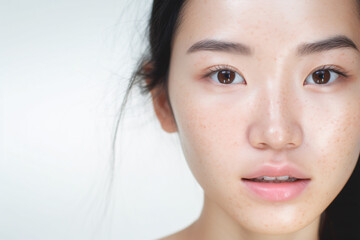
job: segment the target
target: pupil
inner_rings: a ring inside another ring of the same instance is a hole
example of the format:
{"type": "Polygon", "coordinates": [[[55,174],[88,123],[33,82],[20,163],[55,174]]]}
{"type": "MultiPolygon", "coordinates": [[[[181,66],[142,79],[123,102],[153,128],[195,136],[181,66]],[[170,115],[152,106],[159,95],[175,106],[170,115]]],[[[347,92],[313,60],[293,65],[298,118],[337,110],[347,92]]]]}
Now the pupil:
{"type": "Polygon", "coordinates": [[[235,78],[235,73],[231,71],[225,70],[224,71],[220,71],[218,74],[218,78],[219,82],[225,84],[229,84],[233,82],[235,78]]]}
{"type": "Polygon", "coordinates": [[[315,82],[319,84],[326,83],[330,80],[330,72],[327,70],[320,70],[313,73],[313,78],[315,81],[315,82]]]}

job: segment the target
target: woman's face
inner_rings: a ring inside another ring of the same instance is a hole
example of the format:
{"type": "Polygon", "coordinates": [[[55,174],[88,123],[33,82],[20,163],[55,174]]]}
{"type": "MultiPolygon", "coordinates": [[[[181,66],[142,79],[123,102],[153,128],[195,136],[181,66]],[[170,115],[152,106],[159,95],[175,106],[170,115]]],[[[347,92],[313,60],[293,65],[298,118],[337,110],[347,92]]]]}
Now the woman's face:
{"type": "MultiPolygon", "coordinates": [[[[319,219],[320,215],[339,193],[349,178],[357,162],[360,150],[360,54],[355,45],[360,46],[360,18],[354,0],[339,1],[335,0],[270,0],[190,0],[184,10],[183,17],[173,43],[169,77],[169,97],[182,147],[191,170],[204,190],[206,199],[246,230],[265,233],[290,233],[303,228],[319,219]],[[288,175],[308,179],[302,187],[293,183],[259,183],[247,181],[243,179],[264,176],[274,177],[288,175]],[[256,172],[264,167],[271,167],[269,172],[256,172]],[[295,169],[300,173],[291,172],[287,167],[295,169]],[[276,172],[284,166],[284,172],[276,172]]],[[[171,116],[163,115],[160,119],[164,126],[171,116]]]]}

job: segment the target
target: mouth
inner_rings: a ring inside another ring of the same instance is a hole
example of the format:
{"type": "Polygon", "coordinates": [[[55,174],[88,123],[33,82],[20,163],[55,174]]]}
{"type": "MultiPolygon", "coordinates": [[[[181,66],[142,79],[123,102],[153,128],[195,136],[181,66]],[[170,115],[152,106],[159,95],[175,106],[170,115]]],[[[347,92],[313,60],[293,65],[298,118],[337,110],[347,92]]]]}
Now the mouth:
{"type": "Polygon", "coordinates": [[[241,179],[244,184],[249,192],[249,194],[253,196],[257,199],[261,199],[266,201],[275,202],[282,202],[291,200],[296,198],[300,196],[308,186],[310,182],[310,179],[302,179],[294,177],[286,176],[274,177],[263,176],[255,178],[243,178],[241,179]]]}
{"type": "Polygon", "coordinates": [[[294,199],[300,196],[309,185],[311,181],[310,176],[298,167],[289,162],[283,165],[270,165],[268,164],[260,166],[241,178],[241,182],[244,186],[244,188],[248,194],[254,198],[272,202],[287,201],[294,199]]]}
{"type": "Polygon", "coordinates": [[[247,181],[257,182],[266,183],[283,183],[294,182],[304,180],[308,180],[310,179],[305,179],[293,177],[287,176],[272,177],[266,176],[259,176],[261,177],[251,178],[242,178],[242,180],[247,181]]]}

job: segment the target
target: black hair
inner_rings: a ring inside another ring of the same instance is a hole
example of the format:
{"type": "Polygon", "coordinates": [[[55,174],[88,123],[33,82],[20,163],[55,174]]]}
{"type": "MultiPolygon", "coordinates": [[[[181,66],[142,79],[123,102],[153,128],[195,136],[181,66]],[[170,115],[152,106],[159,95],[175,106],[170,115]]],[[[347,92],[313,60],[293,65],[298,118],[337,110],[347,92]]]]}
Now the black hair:
{"type": "MultiPolygon", "coordinates": [[[[149,46],[148,52],[140,61],[137,69],[134,73],[128,85],[116,126],[116,133],[124,109],[131,89],[135,86],[139,86],[143,94],[148,94],[152,89],[157,88],[168,93],[167,85],[168,75],[171,53],[171,48],[174,36],[182,20],[182,13],[186,6],[187,0],[174,0],[168,1],[158,0],[154,0],[148,28],[149,46]]],[[[356,166],[350,178],[345,186],[331,204],[326,209],[321,216],[319,231],[319,236],[320,240],[345,240],[360,239],[360,155],[356,166]]],[[[360,16],[360,0],[356,0],[358,10],[360,16]]],[[[113,152],[115,147],[116,137],[115,133],[113,141],[113,152]]]]}

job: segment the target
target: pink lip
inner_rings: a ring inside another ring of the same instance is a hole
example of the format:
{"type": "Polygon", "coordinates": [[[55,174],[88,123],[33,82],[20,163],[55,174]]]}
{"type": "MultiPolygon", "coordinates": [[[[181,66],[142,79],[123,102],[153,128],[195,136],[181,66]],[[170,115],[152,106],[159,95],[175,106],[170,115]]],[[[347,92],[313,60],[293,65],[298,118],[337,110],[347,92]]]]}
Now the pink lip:
{"type": "Polygon", "coordinates": [[[294,182],[274,183],[257,182],[246,180],[242,180],[251,192],[251,193],[255,193],[256,196],[260,197],[265,200],[270,201],[278,202],[283,201],[287,201],[295,198],[299,196],[306,188],[310,182],[310,180],[299,180],[294,182]]]}
{"type": "Polygon", "coordinates": [[[304,173],[300,170],[294,166],[288,165],[277,166],[271,165],[263,165],[256,169],[251,173],[246,176],[247,177],[242,178],[242,182],[247,186],[251,193],[255,193],[255,195],[269,201],[285,201],[293,199],[299,196],[306,188],[310,182],[309,176],[304,173]],[[262,176],[274,177],[287,176],[299,179],[299,180],[292,182],[273,183],[261,182],[257,182],[249,180],[255,178],[262,176]]]}
{"type": "Polygon", "coordinates": [[[311,179],[307,175],[297,168],[293,166],[289,165],[276,166],[272,165],[262,165],[251,173],[244,177],[242,178],[245,179],[250,179],[259,177],[263,176],[274,177],[287,176],[296,178],[301,179],[311,179]]]}

